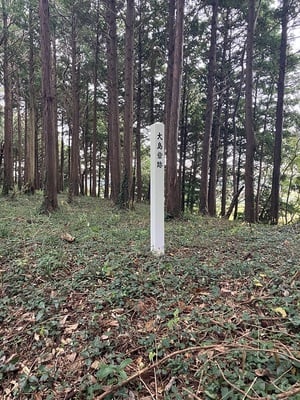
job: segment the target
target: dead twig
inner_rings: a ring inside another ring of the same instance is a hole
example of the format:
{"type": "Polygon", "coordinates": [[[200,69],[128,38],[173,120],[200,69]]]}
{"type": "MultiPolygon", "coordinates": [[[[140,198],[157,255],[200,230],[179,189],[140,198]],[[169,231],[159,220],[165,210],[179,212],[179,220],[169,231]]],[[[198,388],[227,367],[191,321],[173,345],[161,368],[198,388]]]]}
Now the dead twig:
{"type": "Polygon", "coordinates": [[[202,399],[195,394],[190,391],[189,389],[185,388],[182,389],[195,399],[198,400],[204,400],[202,399]]]}
{"type": "MultiPolygon", "coordinates": [[[[246,393],[231,382],[226,378],[221,368],[218,363],[216,363],[219,369],[223,379],[235,390],[240,393],[244,395],[244,399],[255,400],[270,400],[270,396],[264,397],[253,397],[248,394],[249,390],[246,393]]],[[[300,383],[296,383],[296,384],[292,386],[289,390],[281,393],[277,395],[275,395],[275,399],[278,400],[285,400],[298,393],[300,393],[300,383]]]]}
{"type": "Polygon", "coordinates": [[[244,399],[255,400],[256,400],[255,398],[251,396],[247,393],[246,393],[231,382],[227,379],[217,361],[216,364],[217,365],[222,376],[222,377],[227,384],[235,390],[244,396],[244,399]]]}
{"type": "Polygon", "coordinates": [[[290,390],[287,391],[277,395],[276,399],[278,400],[282,400],[287,399],[296,394],[300,393],[300,384],[298,383],[296,383],[296,384],[292,386],[290,390]]]}
{"type": "Polygon", "coordinates": [[[152,400],[155,400],[155,398],[150,389],[146,383],[142,378],[141,375],[139,378],[141,382],[144,386],[149,394],[152,400]]]}
{"type": "Polygon", "coordinates": [[[170,359],[177,355],[192,352],[201,351],[205,351],[222,348],[224,350],[225,346],[215,345],[208,346],[196,346],[184,349],[179,350],[169,354],[163,358],[148,366],[138,371],[123,381],[117,384],[113,385],[103,393],[94,400],[100,400],[105,399],[105,397],[115,392],[119,389],[143,375],[148,372],[158,367],[170,359]]]}
{"type": "MultiPolygon", "coordinates": [[[[186,353],[216,351],[221,354],[223,354],[233,349],[240,349],[244,351],[259,351],[271,353],[274,353],[274,349],[261,349],[254,347],[245,345],[231,344],[216,344],[218,345],[195,346],[175,351],[169,354],[163,358],[144,368],[136,372],[130,376],[126,379],[116,384],[111,386],[104,392],[99,396],[96,397],[95,400],[101,400],[114,393],[119,389],[125,386],[141,376],[158,367],[163,364],[170,359],[178,355],[186,353]]],[[[277,395],[276,399],[280,400],[288,398],[285,394],[291,395],[300,392],[300,387],[297,383],[290,391],[277,395]]],[[[225,376],[219,365],[218,365],[223,378],[228,384],[240,393],[247,396],[246,398],[250,400],[257,400],[257,399],[248,395],[243,391],[236,386],[229,382],[225,376]]],[[[295,361],[300,361],[291,354],[286,355],[291,359],[295,361]]],[[[269,400],[267,397],[265,398],[260,398],[260,400],[269,400]]],[[[277,354],[283,355],[283,353],[278,351],[277,354]]]]}

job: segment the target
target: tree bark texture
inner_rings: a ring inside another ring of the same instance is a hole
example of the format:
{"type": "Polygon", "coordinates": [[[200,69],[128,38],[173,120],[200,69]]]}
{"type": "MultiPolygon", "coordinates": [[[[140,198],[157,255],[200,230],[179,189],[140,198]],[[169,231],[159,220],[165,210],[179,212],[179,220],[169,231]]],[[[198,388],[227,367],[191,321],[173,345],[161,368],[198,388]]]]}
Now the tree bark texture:
{"type": "Polygon", "coordinates": [[[289,5],[290,0],[283,0],[282,6],[281,33],[281,37],[279,67],[279,72],[277,90],[276,122],[275,125],[274,154],[272,181],[271,200],[271,224],[278,224],[279,216],[280,190],[280,178],[281,162],[282,140],[284,105],[285,80],[286,70],[287,46],[288,15],[289,5]]]}
{"type": "Polygon", "coordinates": [[[214,0],[212,3],[213,11],[211,26],[211,39],[209,53],[208,76],[207,101],[205,115],[205,128],[202,149],[201,174],[200,183],[199,210],[202,215],[206,215],[208,212],[208,191],[209,169],[210,156],[211,138],[213,119],[215,92],[215,81],[216,59],[217,22],[218,16],[218,0],[214,0]]]}
{"type": "Polygon", "coordinates": [[[80,180],[79,150],[79,114],[80,110],[79,97],[79,74],[80,74],[78,57],[77,40],[77,17],[76,12],[73,7],[72,18],[71,45],[72,57],[72,126],[71,160],[70,171],[69,194],[69,201],[72,201],[73,196],[79,196],[80,180]]]}
{"type": "Polygon", "coordinates": [[[22,189],[22,172],[23,150],[22,129],[21,104],[21,100],[22,102],[20,91],[20,78],[21,77],[17,76],[17,143],[18,141],[17,148],[17,165],[18,163],[17,175],[16,179],[18,187],[18,191],[22,189]]]}
{"type": "Polygon", "coordinates": [[[34,85],[35,79],[34,45],[33,20],[33,12],[32,7],[33,6],[29,5],[29,61],[28,65],[29,69],[29,96],[28,119],[28,127],[27,131],[25,148],[26,148],[25,156],[25,160],[24,183],[25,192],[33,194],[35,190],[36,186],[35,177],[35,155],[36,151],[35,147],[36,139],[36,112],[35,89],[34,85]]]}
{"type": "Polygon", "coordinates": [[[172,68],[172,95],[170,107],[170,113],[166,122],[168,126],[167,141],[167,161],[166,204],[166,210],[169,215],[176,217],[180,214],[181,209],[180,202],[180,189],[177,164],[178,162],[178,135],[180,111],[181,90],[182,76],[183,54],[184,20],[184,0],[177,0],[176,7],[175,35],[174,52],[174,60],[172,68]]]}
{"type": "Polygon", "coordinates": [[[117,37],[116,14],[117,13],[116,6],[116,0],[106,0],[106,13],[107,35],[107,74],[108,96],[108,120],[109,142],[109,159],[111,183],[111,198],[114,203],[117,204],[119,200],[121,176],[120,147],[119,116],[118,89],[118,74],[117,65],[118,61],[117,50],[117,37]]]}
{"type": "Polygon", "coordinates": [[[255,221],[254,188],[254,159],[256,144],[253,122],[253,57],[255,22],[255,8],[256,0],[248,0],[248,17],[247,40],[246,74],[245,101],[245,114],[246,146],[245,179],[245,220],[250,223],[254,223],[255,221]]]}
{"type": "Polygon", "coordinates": [[[133,111],[134,89],[134,32],[135,10],[135,0],[127,0],[126,24],[125,37],[125,93],[124,116],[124,137],[123,160],[123,169],[122,186],[120,200],[120,206],[123,208],[129,208],[130,202],[132,195],[132,182],[133,178],[132,173],[132,162],[133,158],[132,153],[133,127],[133,111]]]}
{"type": "MultiPolygon", "coordinates": [[[[165,130],[165,141],[166,149],[168,148],[169,128],[170,114],[171,110],[172,94],[173,71],[174,59],[175,32],[175,26],[176,0],[169,0],[168,7],[168,60],[166,81],[165,96],[165,110],[164,114],[165,130]]],[[[153,119],[152,123],[156,122],[153,119]]]]}
{"type": "Polygon", "coordinates": [[[9,37],[8,28],[8,17],[6,0],[2,0],[3,33],[3,67],[4,89],[4,97],[5,101],[4,108],[4,147],[3,151],[4,169],[3,187],[2,192],[4,195],[8,195],[13,189],[13,154],[12,150],[13,142],[13,110],[12,87],[12,79],[11,74],[12,72],[9,53],[9,45],[8,41],[9,37]]]}
{"type": "Polygon", "coordinates": [[[52,85],[53,103],[53,124],[55,132],[56,159],[57,167],[56,166],[57,176],[57,189],[59,192],[59,183],[60,179],[59,168],[59,159],[58,155],[59,151],[58,134],[58,122],[57,117],[58,113],[57,92],[57,59],[56,36],[56,32],[54,27],[52,33],[50,37],[50,41],[52,45],[52,56],[51,58],[52,62],[51,67],[52,77],[51,81],[52,85]]]}
{"type": "MultiPolygon", "coordinates": [[[[210,216],[216,216],[217,212],[217,199],[216,190],[218,175],[218,165],[219,155],[220,141],[221,121],[221,117],[223,108],[224,98],[224,94],[226,90],[226,73],[225,69],[226,65],[226,59],[228,47],[228,29],[225,29],[222,50],[222,54],[220,70],[220,82],[218,92],[219,90],[217,111],[215,116],[215,120],[213,124],[212,131],[211,151],[210,164],[209,191],[208,189],[208,212],[210,216]]],[[[227,13],[227,26],[228,24],[228,11],[227,13]]]]}
{"type": "Polygon", "coordinates": [[[181,113],[180,140],[180,153],[179,162],[180,192],[181,200],[180,198],[181,211],[184,212],[185,208],[185,199],[186,173],[187,146],[188,142],[188,118],[189,96],[189,91],[188,78],[186,73],[183,80],[183,88],[181,113]]]}
{"type": "Polygon", "coordinates": [[[137,53],[138,57],[137,68],[137,81],[136,104],[136,118],[137,124],[136,128],[135,145],[135,166],[136,188],[136,201],[141,203],[142,197],[142,179],[141,156],[141,123],[142,115],[141,111],[142,99],[142,65],[143,61],[142,56],[143,56],[142,35],[142,31],[143,27],[141,23],[142,17],[142,3],[140,0],[139,9],[139,17],[138,40],[138,48],[137,53]]]}
{"type": "Polygon", "coordinates": [[[97,172],[96,168],[97,162],[97,141],[98,143],[97,136],[97,107],[98,109],[97,100],[98,77],[99,59],[100,33],[100,0],[97,0],[97,13],[95,46],[94,61],[93,81],[94,85],[93,102],[93,124],[92,147],[92,166],[91,170],[92,175],[91,190],[91,196],[95,197],[97,193],[97,172]]]}
{"type": "Polygon", "coordinates": [[[223,151],[222,160],[223,158],[222,167],[222,185],[221,208],[221,212],[220,214],[222,217],[225,216],[226,209],[227,195],[227,184],[228,162],[228,151],[229,123],[228,121],[229,117],[229,87],[228,85],[226,92],[226,102],[224,116],[224,126],[222,138],[223,142],[223,151]]]}
{"type": "Polygon", "coordinates": [[[43,118],[43,128],[45,147],[45,181],[44,198],[43,211],[48,212],[54,211],[58,208],[57,193],[57,164],[56,143],[54,121],[54,108],[53,100],[54,102],[53,87],[51,81],[51,47],[50,43],[49,12],[49,7],[48,0],[40,0],[39,5],[40,29],[41,41],[42,79],[43,118]]]}

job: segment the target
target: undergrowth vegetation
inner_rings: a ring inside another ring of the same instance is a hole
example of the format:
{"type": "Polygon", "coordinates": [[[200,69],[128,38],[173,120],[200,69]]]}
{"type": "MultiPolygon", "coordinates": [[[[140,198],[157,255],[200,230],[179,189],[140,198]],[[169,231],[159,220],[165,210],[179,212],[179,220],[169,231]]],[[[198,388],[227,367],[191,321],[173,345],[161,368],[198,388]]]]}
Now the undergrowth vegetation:
{"type": "Polygon", "coordinates": [[[132,399],[228,399],[300,399],[300,224],[277,227],[246,224],[187,215],[183,219],[166,221],[166,255],[158,258],[149,253],[149,206],[137,204],[132,211],[116,211],[108,201],[89,198],[77,198],[71,206],[61,196],[59,211],[49,216],[38,214],[41,196],[19,197],[9,200],[0,198],[0,398],[4,400],[17,399],[132,399]]]}

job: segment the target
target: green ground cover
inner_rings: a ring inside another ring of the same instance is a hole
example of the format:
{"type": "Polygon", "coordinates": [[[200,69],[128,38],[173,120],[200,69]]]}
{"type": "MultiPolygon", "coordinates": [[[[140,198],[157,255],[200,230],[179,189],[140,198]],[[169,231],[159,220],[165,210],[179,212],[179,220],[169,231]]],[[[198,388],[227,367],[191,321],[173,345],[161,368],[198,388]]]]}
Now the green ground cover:
{"type": "Polygon", "coordinates": [[[166,221],[166,255],[157,259],[149,251],[149,205],[136,205],[132,211],[118,211],[107,201],[89,198],[78,198],[71,206],[60,196],[60,211],[47,217],[37,212],[43,198],[38,195],[32,198],[20,196],[9,200],[0,198],[0,398],[4,400],[15,399],[203,399],[300,399],[300,224],[279,227],[248,224],[188,215],[181,219],[166,221]]]}

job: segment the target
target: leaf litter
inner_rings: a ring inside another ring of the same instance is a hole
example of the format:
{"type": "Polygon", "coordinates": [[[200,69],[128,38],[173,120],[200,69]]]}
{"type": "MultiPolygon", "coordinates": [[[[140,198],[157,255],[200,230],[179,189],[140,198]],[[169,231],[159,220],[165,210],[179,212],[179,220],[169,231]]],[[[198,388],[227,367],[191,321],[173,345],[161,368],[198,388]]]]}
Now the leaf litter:
{"type": "Polygon", "coordinates": [[[71,207],[61,196],[59,212],[50,216],[41,216],[33,211],[42,199],[37,196],[33,198],[17,197],[12,204],[1,198],[0,289],[0,398],[5,400],[16,399],[225,399],[300,399],[300,289],[300,229],[299,224],[279,227],[257,226],[190,215],[181,220],[166,222],[166,255],[159,258],[152,256],[149,250],[149,210],[147,205],[137,205],[134,211],[117,211],[109,202],[80,197],[71,207]]]}

